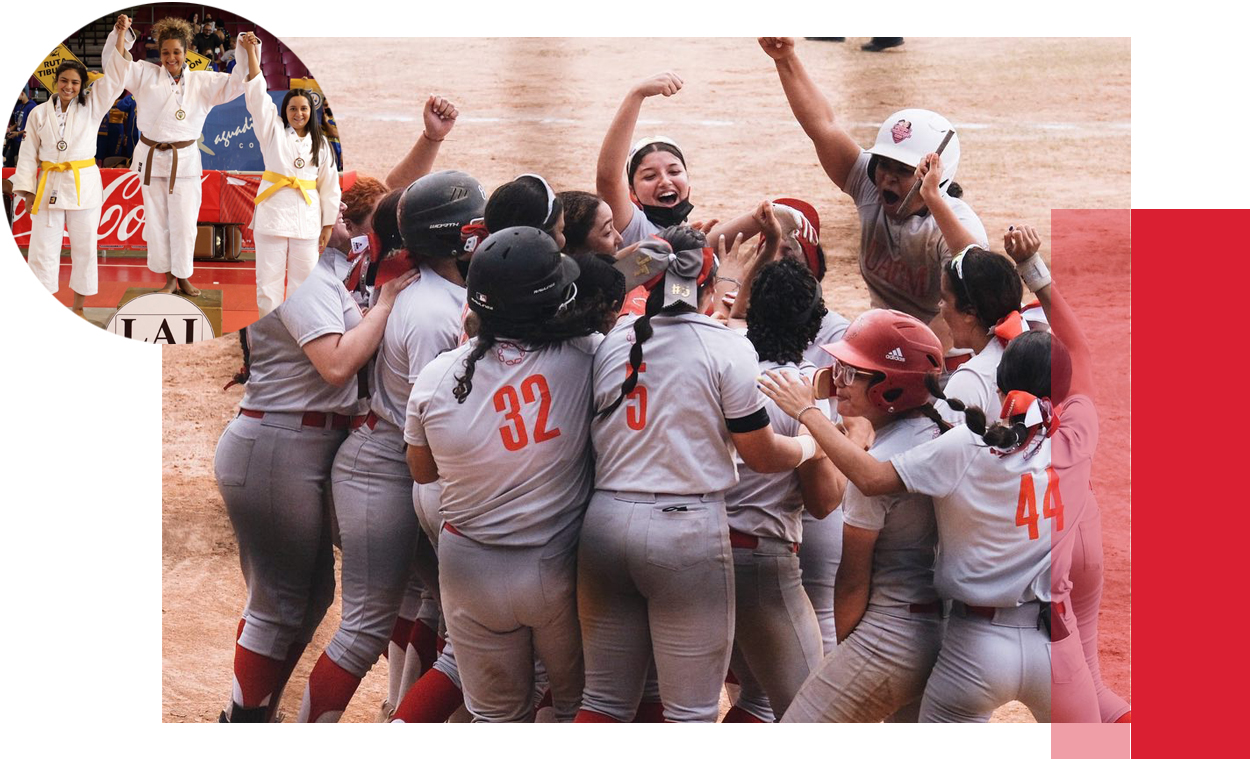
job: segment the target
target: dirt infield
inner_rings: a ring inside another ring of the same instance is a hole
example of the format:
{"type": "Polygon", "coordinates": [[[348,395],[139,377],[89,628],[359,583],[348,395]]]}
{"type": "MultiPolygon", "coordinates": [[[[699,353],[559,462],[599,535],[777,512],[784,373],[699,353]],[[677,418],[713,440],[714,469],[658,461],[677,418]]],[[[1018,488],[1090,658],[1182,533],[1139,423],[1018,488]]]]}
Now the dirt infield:
{"type": "MultiPolygon", "coordinates": [[[[542,173],[556,189],[594,189],[594,168],[600,142],[622,96],[634,82],[663,69],[676,70],[687,84],[677,96],[645,103],[638,134],[661,133],[681,143],[689,165],[695,220],[738,216],[766,197],[804,197],[819,209],[830,267],[823,286],[829,306],[851,319],[867,307],[867,292],[854,263],[859,233],[854,207],[824,176],[808,141],[789,112],[771,62],[752,40],[485,40],[288,39],[334,104],[347,167],[382,177],[420,133],[420,104],[431,91],[452,98],[462,115],[439,155],[438,168],[464,168],[491,188],[525,171],[542,173]]],[[[843,44],[800,42],[799,53],[858,142],[867,146],[888,114],[905,106],[934,108],[960,128],[962,154],[957,178],[997,248],[1008,224],[1033,223],[1050,239],[1052,208],[1129,208],[1129,40],[944,40],[910,39],[901,50],[876,55],[859,52],[857,39],[843,44]]],[[[166,721],[213,721],[229,698],[234,635],[245,597],[234,538],[213,478],[212,458],[217,439],[236,410],[243,388],[220,390],[242,361],[234,335],[210,342],[164,350],[163,717],[166,721]]],[[[1107,555],[1107,579],[1101,621],[1104,679],[1130,701],[1130,587],[1128,453],[1128,391],[1102,408],[1104,441],[1123,440],[1122,454],[1099,459],[1098,473],[1107,555]]],[[[293,715],[311,666],[338,624],[337,601],[292,679],[283,708],[293,715]]],[[[370,721],[386,692],[384,660],[365,679],[343,720],[370,721]]],[[[1027,711],[1014,704],[996,713],[996,721],[1028,721],[1027,711]]],[[[1104,373],[1127,380],[1127,363],[1104,373]]]]}

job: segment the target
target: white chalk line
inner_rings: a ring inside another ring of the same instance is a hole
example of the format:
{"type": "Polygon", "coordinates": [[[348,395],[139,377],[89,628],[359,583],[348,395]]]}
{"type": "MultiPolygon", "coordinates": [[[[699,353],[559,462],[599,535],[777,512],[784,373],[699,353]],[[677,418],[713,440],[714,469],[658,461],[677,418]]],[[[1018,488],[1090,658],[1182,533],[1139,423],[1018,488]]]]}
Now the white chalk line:
{"type": "MultiPolygon", "coordinates": [[[[1029,122],[1011,121],[1000,123],[954,123],[957,130],[977,131],[1003,129],[1017,131],[1022,129],[1048,132],[1053,131],[1102,131],[1131,132],[1131,122],[1029,122]]],[[[770,127],[776,124],[775,120],[740,120],[686,119],[667,120],[639,118],[637,125],[649,127],[678,126],[713,127],[736,127],[749,126],[770,127]]],[[[517,116],[460,116],[457,122],[479,124],[514,123],[569,125],[589,123],[585,120],[558,117],[521,115],[517,116]]],[[[420,122],[422,117],[404,113],[369,111],[361,109],[339,108],[339,115],[375,121],[407,123],[420,122]]],[[[880,123],[855,122],[848,125],[852,129],[878,129],[880,123]]]]}

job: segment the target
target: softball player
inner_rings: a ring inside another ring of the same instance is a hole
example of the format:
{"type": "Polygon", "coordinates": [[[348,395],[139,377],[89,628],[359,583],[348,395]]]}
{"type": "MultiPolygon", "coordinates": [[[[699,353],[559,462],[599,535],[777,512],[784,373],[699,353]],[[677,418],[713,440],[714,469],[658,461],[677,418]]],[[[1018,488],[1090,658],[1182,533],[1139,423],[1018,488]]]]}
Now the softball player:
{"type": "Polygon", "coordinates": [[[397,296],[415,277],[415,273],[384,285],[378,303],[364,316],[342,283],[353,269],[345,254],[328,247],[303,287],[272,312],[249,327],[250,363],[245,369],[247,386],[238,415],[226,428],[216,450],[214,467],[217,483],[236,535],[248,596],[236,643],[232,702],[220,721],[261,722],[273,720],[286,682],[333,598],[334,571],[330,532],[330,473],[333,459],[359,409],[356,376],[377,347],[397,296]]]}
{"type": "MultiPolygon", "coordinates": [[[[642,104],[649,97],[660,95],[671,97],[682,88],[684,81],[674,72],[664,72],[641,82],[630,91],[617,111],[602,144],[596,170],[597,192],[611,208],[614,224],[626,245],[632,245],[662,230],[685,222],[694,208],[689,199],[690,187],[684,155],[675,141],[663,136],[644,137],[630,144],[642,104]]],[[[708,239],[715,241],[722,237],[732,240],[739,231],[748,236],[759,231],[748,214],[725,224],[718,224],[706,232],[708,239]]]]}
{"type": "MultiPolygon", "coordinates": [[[[742,690],[724,721],[773,721],[787,710],[796,692],[824,656],[818,619],[800,580],[799,544],[806,538],[801,514],[810,512],[815,519],[825,519],[840,503],[846,481],[826,459],[816,459],[788,472],[761,474],[739,467],[739,482],[726,493],[730,543],[733,549],[736,590],[736,618],[731,668],[742,690]]],[[[810,377],[817,369],[801,356],[819,330],[826,313],[819,284],[803,263],[786,257],[763,268],[752,283],[746,335],[760,356],[759,371],[777,369],[810,377]]],[[[799,424],[783,414],[770,401],[766,403],[774,433],[791,436],[798,434],[799,424]]]]}
{"type": "Polygon", "coordinates": [[[856,202],[861,224],[859,266],[869,290],[872,307],[898,309],[944,331],[944,324],[932,324],[939,311],[941,263],[973,243],[988,248],[984,227],[968,205],[958,198],[963,193],[953,181],[960,157],[959,136],[954,133],[940,159],[935,154],[947,131],[955,132],[949,121],[934,112],[909,108],[893,114],[882,124],[873,147],[865,152],[837,122],[831,106],[799,61],[792,37],[762,37],[759,44],[774,61],[788,101],[797,120],[815,145],[817,156],[830,179],[856,202]],[[902,208],[915,182],[922,182],[917,198],[902,208]]]}
{"type": "Polygon", "coordinates": [[[566,191],[559,194],[565,215],[563,232],[566,240],[565,251],[576,259],[588,255],[601,255],[615,258],[618,249],[622,247],[623,238],[614,225],[612,208],[596,194],[580,191],[566,191]]]}
{"type": "Polygon", "coordinates": [[[1064,420],[1052,441],[1052,461],[1060,483],[1066,512],[1081,517],[1072,519],[1075,529],[1071,571],[1072,588],[1070,597],[1080,632],[1081,644],[1097,695],[1100,715],[1102,722],[1131,722],[1130,705],[1101,680],[1098,643],[1098,619],[1103,580],[1103,553],[1100,511],[1092,489],[1086,485],[1091,482],[1092,457],[1098,441],[1098,419],[1093,397],[1092,361],[1089,344],[1071,309],[1051,284],[1049,274],[1039,255],[1041,239],[1032,227],[1011,228],[1004,238],[1004,248],[1014,261],[1026,285],[1037,296],[1038,306],[1045,313],[1037,320],[1051,323],[1057,339],[1052,346],[1053,378],[1072,376],[1066,387],[1060,379],[1055,379],[1051,397],[1059,403],[1055,413],[1064,420]]]}
{"type": "MultiPolygon", "coordinates": [[[[471,253],[461,238],[462,229],[482,216],[486,196],[479,182],[461,171],[442,171],[420,178],[404,191],[398,206],[397,222],[416,277],[413,285],[397,299],[370,374],[371,394],[366,422],[353,432],[335,457],[332,477],[336,520],[342,543],[343,612],[339,629],[314,667],[301,711],[300,721],[338,721],[360,682],[388,644],[411,573],[420,532],[413,509],[412,487],[403,438],[404,410],[416,375],[437,355],[458,345],[465,293],[456,258],[471,253]]],[[[382,228],[382,220],[374,216],[374,229],[382,228]]]]}
{"type": "Polygon", "coordinates": [[[589,439],[590,368],[595,341],[572,333],[566,341],[552,329],[552,318],[573,302],[578,267],[546,232],[530,227],[511,227],[489,235],[475,254],[469,270],[469,306],[480,318],[480,332],[472,342],[431,362],[413,387],[405,436],[412,473],[419,483],[442,480],[440,514],[444,520],[439,542],[439,583],[450,636],[455,646],[467,705],[476,721],[513,722],[533,720],[533,673],[536,654],[545,664],[558,720],[572,721],[580,701],[583,679],[575,596],[575,558],[582,513],[592,485],[589,439]],[[503,478],[481,478],[483,465],[503,478]]]}
{"type": "MultiPolygon", "coordinates": [[[[193,298],[200,293],[191,283],[197,218],[200,209],[202,164],[197,143],[210,110],[245,93],[246,68],[237,64],[232,74],[188,70],[184,57],[192,42],[191,26],[181,18],[163,18],[150,31],[160,47],[161,64],[133,60],[128,52],[124,53],[126,74],[124,86],[135,98],[140,141],[132,168],[142,176],[145,219],[144,238],[147,245],[149,270],[166,275],[166,284],[157,291],[171,293],[176,290],[193,298]]],[[[107,45],[102,55],[103,66],[109,66],[114,49],[107,45]]]]}
{"type": "Polygon", "coordinates": [[[622,261],[630,287],[645,283],[650,293],[644,315],[611,331],[596,352],[594,364],[594,405],[599,410],[590,427],[596,458],[595,489],[582,529],[578,558],[578,601],[586,663],[586,686],[578,721],[628,721],[634,717],[642,692],[649,658],[654,655],[667,720],[715,722],[721,684],[729,661],[734,614],[733,578],[723,492],[737,482],[731,444],[750,467],[762,472],[790,470],[812,457],[811,440],[775,436],[754,383],[759,362],[748,340],[701,313],[711,302],[716,262],[702,235],[684,226],[665,231],[665,240],[645,241],[636,255],[622,261]]]}
{"type": "MultiPolygon", "coordinates": [[[[884,720],[909,705],[918,705],[941,643],[942,607],[934,587],[932,570],[937,541],[932,499],[922,495],[868,497],[854,484],[849,484],[843,502],[844,533],[843,552],[835,587],[838,644],[801,687],[783,721],[874,722],[884,720]]],[[[925,379],[940,373],[941,345],[928,326],[900,312],[873,310],[859,316],[841,341],[822,347],[835,361],[830,372],[841,413],[866,418],[876,431],[869,455],[881,461],[933,438],[939,433],[932,419],[941,419],[930,404],[925,379]]]]}
{"type": "MultiPolygon", "coordinates": [[[[820,240],[820,218],[814,207],[802,200],[791,198],[780,198],[775,201],[762,203],[753,216],[761,232],[756,253],[738,274],[727,272],[717,280],[731,285],[722,292],[721,305],[735,325],[748,316],[752,284],[760,267],[778,255],[803,263],[818,281],[822,280],[826,271],[825,255],[820,240]]],[[[802,540],[799,553],[802,583],[819,620],[825,655],[837,645],[834,615],[834,583],[840,561],[843,531],[843,512],[837,509],[823,519],[817,519],[809,510],[802,510],[802,540]]],[[[817,368],[828,366],[833,358],[820,347],[841,340],[850,322],[835,311],[826,308],[816,337],[804,350],[803,359],[817,368]]],[[[838,421],[835,402],[828,405],[832,420],[838,421]]],[[[848,422],[862,438],[864,425],[848,422]]]]}
{"type": "Polygon", "coordinates": [[[85,67],[76,61],[65,61],[57,68],[55,95],[31,111],[12,181],[14,194],[22,198],[32,219],[28,262],[38,281],[52,293],[57,292],[63,236],[68,227],[72,265],[69,285],[74,294],[72,310],[82,317],[85,297],[98,293],[97,235],[103,201],[102,181],[95,160],[98,125],[121,92],[125,72],[120,56],[131,19],[121,14],[104,47],[115,49],[120,55],[104,57],[105,73],[86,93],[88,78],[85,67]]]}
{"type": "MultiPolygon", "coordinates": [[[[1007,257],[976,247],[970,247],[943,265],[941,315],[948,328],[955,348],[975,351],[973,357],[961,364],[951,373],[944,389],[945,393],[970,405],[989,410],[997,406],[997,368],[1007,343],[1028,327],[1019,313],[1023,287],[1014,265],[1007,257]]],[[[963,415],[944,403],[937,405],[943,417],[953,424],[963,423],[963,415]]]]}
{"type": "Polygon", "coordinates": [[[293,88],[285,95],[280,113],[268,95],[266,82],[260,66],[260,40],[250,33],[240,34],[239,45],[247,51],[248,72],[245,100],[265,162],[265,169],[255,201],[257,207],[251,224],[255,230],[257,295],[258,313],[262,318],[284,300],[284,282],[293,293],[308,275],[327,242],[338,214],[340,195],[338,173],[330,144],[322,135],[319,122],[315,117],[312,92],[293,88]]]}
{"type": "MultiPolygon", "coordinates": [[[[1064,533],[1065,515],[1051,453],[1052,437],[1058,426],[1049,406],[1051,335],[1026,333],[1012,342],[999,365],[1000,389],[1007,394],[1001,415],[1009,424],[986,429],[985,412],[948,398],[951,407],[965,412],[966,424],[882,462],[860,450],[818,415],[803,412],[812,400],[810,387],[774,372],[761,381],[764,391],[788,413],[804,419],[833,461],[866,496],[911,492],[933,497],[940,545],[934,572],[938,595],[953,600],[953,611],[920,707],[920,721],[988,721],[994,709],[1013,699],[1023,702],[1039,721],[1098,721],[1098,701],[1081,647],[1076,620],[1068,600],[1072,529],[1064,533]]],[[[941,397],[935,376],[929,380],[929,391],[941,397]]]]}

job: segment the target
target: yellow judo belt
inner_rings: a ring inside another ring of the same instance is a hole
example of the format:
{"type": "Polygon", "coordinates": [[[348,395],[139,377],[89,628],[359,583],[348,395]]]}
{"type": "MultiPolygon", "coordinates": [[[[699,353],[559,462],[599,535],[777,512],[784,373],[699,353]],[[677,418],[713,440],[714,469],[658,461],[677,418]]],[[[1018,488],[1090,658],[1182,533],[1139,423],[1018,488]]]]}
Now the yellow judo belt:
{"type": "Polygon", "coordinates": [[[311,189],[316,189],[316,181],[300,179],[294,177],[281,175],[270,171],[265,171],[262,180],[271,182],[271,186],[255,198],[254,204],[259,204],[279,190],[285,187],[296,189],[302,194],[307,205],[311,205],[311,198],[307,191],[311,189]]]}
{"type": "Polygon", "coordinates": [[[85,159],[77,161],[69,161],[56,163],[43,160],[40,165],[42,170],[37,186],[34,203],[30,211],[31,215],[36,215],[39,210],[47,179],[51,172],[73,171],[76,195],[76,201],[80,201],[81,195],[80,169],[87,168],[95,165],[94,159],[85,159]]]}

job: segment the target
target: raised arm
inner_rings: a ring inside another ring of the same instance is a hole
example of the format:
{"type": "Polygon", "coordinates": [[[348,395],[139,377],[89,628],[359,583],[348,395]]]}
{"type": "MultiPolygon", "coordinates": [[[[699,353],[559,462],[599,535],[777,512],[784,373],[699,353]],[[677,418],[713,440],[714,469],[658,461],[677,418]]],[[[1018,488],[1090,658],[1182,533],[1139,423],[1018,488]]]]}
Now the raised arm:
{"type": "Polygon", "coordinates": [[[631,140],[643,101],[648,97],[659,95],[670,97],[681,89],[684,81],[672,71],[656,75],[636,85],[626,96],[615,115],[602,144],[596,170],[596,186],[598,194],[608,203],[613,213],[613,223],[618,231],[624,230],[632,219],[635,208],[630,198],[629,186],[625,173],[631,140]]]}
{"type": "Polygon", "coordinates": [[[423,132],[405,157],[391,170],[386,179],[387,186],[392,189],[405,187],[417,179],[430,173],[443,141],[453,128],[458,115],[458,110],[454,104],[445,98],[431,94],[423,107],[423,132]]]}
{"type": "Polygon", "coordinates": [[[1027,287],[1037,296],[1049,323],[1053,335],[1063,342],[1069,352],[1072,363],[1072,375],[1069,393],[1073,395],[1082,394],[1093,397],[1095,386],[1092,369],[1092,353],[1088,339],[1075,313],[1052,282],[1048,268],[1040,258],[1041,237],[1034,228],[1026,225],[1008,230],[1004,237],[1004,249],[1015,262],[1027,287]]]}
{"type": "Polygon", "coordinates": [[[795,378],[781,372],[771,371],[759,379],[760,389],[786,413],[804,423],[816,441],[836,467],[864,494],[870,496],[905,492],[905,486],[891,463],[879,461],[850,439],[815,406],[810,380],[805,377],[795,378]]]}
{"type": "Polygon", "coordinates": [[[940,185],[943,169],[941,158],[935,153],[929,153],[916,169],[916,179],[922,183],[919,194],[932,214],[952,255],[957,254],[970,245],[981,243],[960,221],[954,211],[947,202],[945,193],[941,192],[940,185]]]}
{"type": "Polygon", "coordinates": [[[127,73],[124,43],[125,35],[131,24],[129,17],[120,15],[105,44],[105,49],[111,49],[114,55],[101,56],[103,76],[92,84],[89,96],[92,119],[102,119],[122,92],[127,73]]]}
{"type": "Polygon", "coordinates": [[[122,19],[126,19],[126,29],[130,28],[130,18],[124,14],[119,16],[116,24],[101,52],[101,65],[106,74],[111,66],[115,66],[122,75],[121,88],[134,93],[140,84],[143,68],[139,63],[135,62],[128,49],[124,46],[125,32],[119,30],[122,19]]]}
{"type": "MultiPolygon", "coordinates": [[[[248,72],[244,77],[244,101],[249,114],[253,121],[253,130],[257,136],[270,141],[281,137],[284,128],[278,108],[269,95],[267,89],[267,81],[260,67],[260,40],[253,34],[249,32],[238,34],[239,56],[246,55],[248,72]]],[[[236,63],[236,72],[243,68],[242,63],[236,63]]]]}
{"type": "Polygon", "coordinates": [[[763,50],[774,60],[781,83],[792,112],[802,128],[813,143],[822,166],[829,177],[840,189],[844,189],[850,171],[862,152],[860,147],[836,122],[832,106],[814,82],[797,56],[794,39],[787,37],[763,37],[758,40],[763,50]]]}
{"type": "Polygon", "coordinates": [[[325,381],[337,387],[342,387],[354,377],[376,351],[384,332],[386,323],[398,293],[408,286],[417,277],[417,270],[412,270],[382,285],[380,299],[356,326],[343,333],[326,334],[307,343],[302,349],[325,381]]]}

